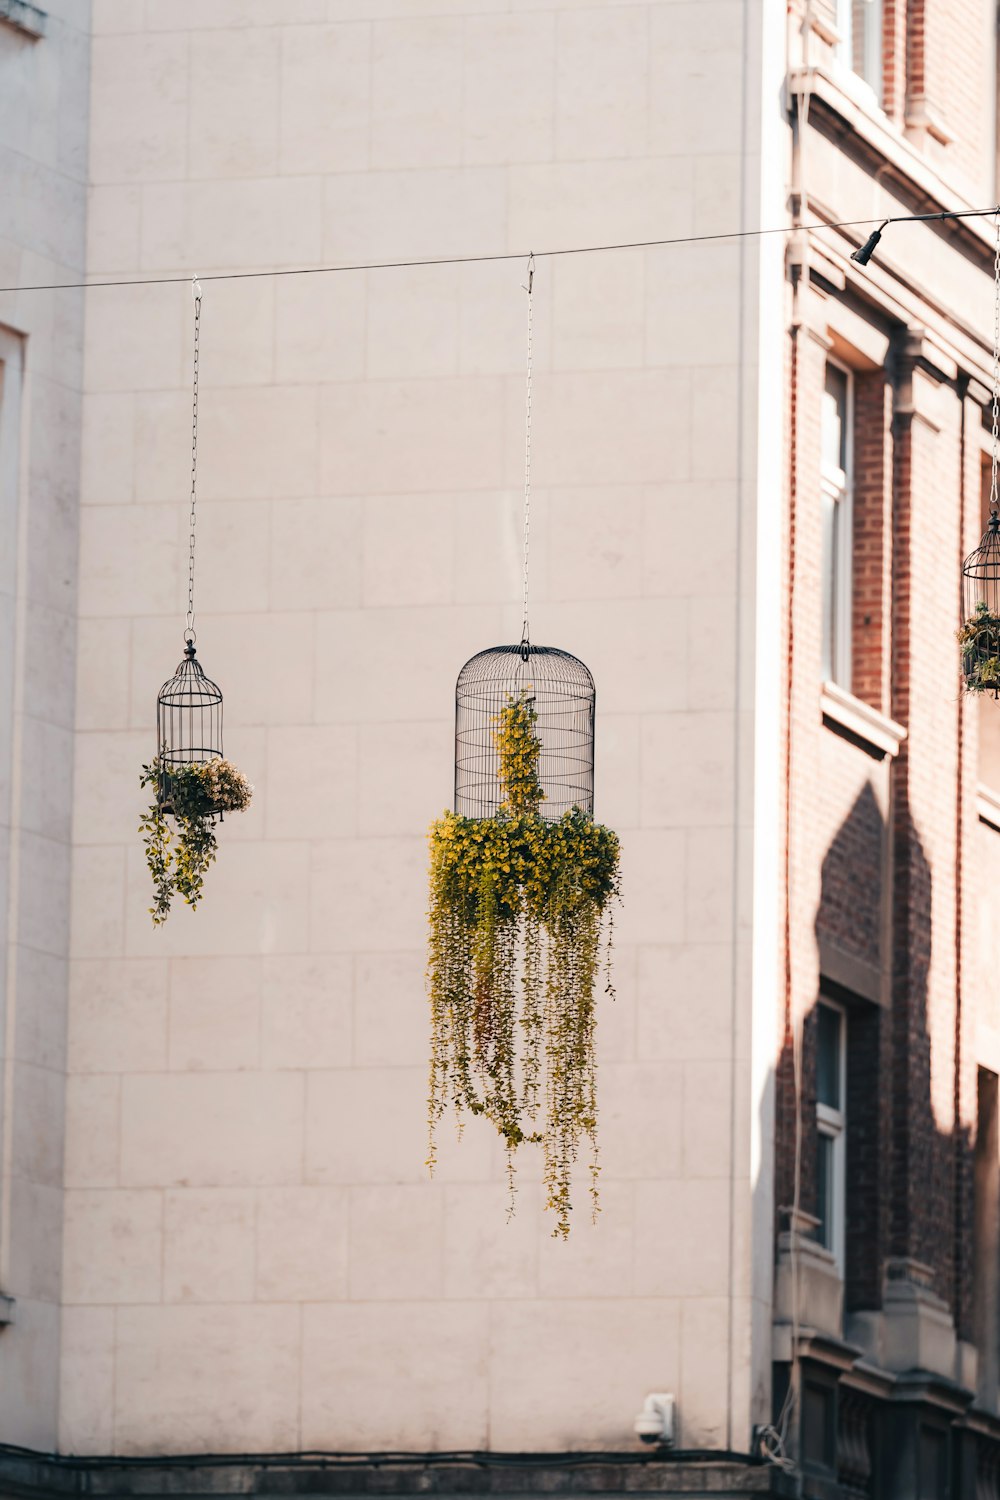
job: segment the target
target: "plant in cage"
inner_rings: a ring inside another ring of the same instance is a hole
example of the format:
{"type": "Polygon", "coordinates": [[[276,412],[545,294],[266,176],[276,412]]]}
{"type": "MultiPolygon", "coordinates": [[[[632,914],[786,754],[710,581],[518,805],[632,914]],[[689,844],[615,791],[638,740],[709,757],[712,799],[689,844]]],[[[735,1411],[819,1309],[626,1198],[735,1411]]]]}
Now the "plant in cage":
{"type": "Polygon", "coordinates": [[[963,564],[964,604],[964,620],[957,633],[960,648],[965,690],[972,695],[989,693],[1000,698],[1000,512],[992,506],[987,528],[979,545],[963,564]]]}
{"type": "Polygon", "coordinates": [[[604,946],[609,993],[614,904],[620,894],[618,838],[578,805],[545,817],[544,755],[535,696],[508,692],[491,725],[499,797],[493,815],[475,817],[449,811],[431,827],[429,987],[432,1017],[429,1117],[431,1170],[436,1159],[435,1130],[447,1106],[489,1119],[504,1141],[513,1203],[516,1150],[527,1143],[541,1145],[548,1207],[555,1213],[555,1235],[569,1235],[573,1170],[582,1146],[588,1147],[592,1208],[599,1209],[595,1040],[595,990],[604,946]]]}
{"type": "Polygon", "coordinates": [[[206,761],[170,762],[165,743],[159,755],[142,768],[141,785],[155,788],[152,803],[140,819],[140,830],[144,835],[147,863],[154,885],[154,905],[149,909],[154,925],[159,926],[167,919],[175,894],[195,909],[202,898],[205,874],[217,855],[217,841],[214,828],[226,812],[244,811],[250,804],[253,789],[244,774],[234,765],[220,756],[206,761]]]}
{"type": "Polygon", "coordinates": [[[961,647],[962,663],[966,691],[972,694],[992,693],[994,697],[1000,697],[1000,615],[991,611],[986,601],[980,601],[956,634],[961,647]]]}

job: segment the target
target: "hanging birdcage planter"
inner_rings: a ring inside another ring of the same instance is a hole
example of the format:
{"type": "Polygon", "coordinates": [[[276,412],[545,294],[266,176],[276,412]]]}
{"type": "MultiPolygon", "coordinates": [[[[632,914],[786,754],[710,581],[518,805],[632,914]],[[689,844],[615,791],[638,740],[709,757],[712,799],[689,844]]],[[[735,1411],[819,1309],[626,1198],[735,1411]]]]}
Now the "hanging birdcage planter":
{"type": "Polygon", "coordinates": [[[224,758],[222,738],[223,694],[196,659],[194,620],[194,585],[199,346],[201,299],[200,287],[194,282],[195,318],[188,597],[184,658],[157,696],[157,751],[150,764],[143,766],[140,785],[153,787],[153,801],[140,820],[148,867],[154,884],[154,905],[149,909],[154,925],[161,925],[169,914],[173,897],[178,894],[194,909],[202,898],[204,877],[217,853],[217,841],[214,828],[227,812],[242,811],[249,805],[253,790],[243,773],[224,758]]]}
{"type": "Polygon", "coordinates": [[[542,1147],[547,1206],[555,1215],[554,1235],[569,1234],[573,1177],[581,1147],[589,1151],[589,1190],[595,1214],[598,1206],[595,991],[604,953],[609,991],[613,907],[619,895],[619,842],[613,831],[593,821],[595,689],[589,669],[566,651],[530,645],[527,618],[527,575],[530,480],[531,310],[532,269],[529,262],[527,427],[525,497],[524,624],[521,643],[480,652],[460,671],[456,691],[455,807],[431,826],[429,986],[432,1016],[428,1165],[435,1167],[435,1130],[447,1107],[488,1118],[504,1141],[512,1196],[516,1151],[527,1143],[542,1147]]]}
{"type": "Polygon", "coordinates": [[[958,633],[966,692],[1000,697],[1000,515],[993,509],[987,529],[979,545],[963,565],[964,600],[964,621],[958,633]]]}

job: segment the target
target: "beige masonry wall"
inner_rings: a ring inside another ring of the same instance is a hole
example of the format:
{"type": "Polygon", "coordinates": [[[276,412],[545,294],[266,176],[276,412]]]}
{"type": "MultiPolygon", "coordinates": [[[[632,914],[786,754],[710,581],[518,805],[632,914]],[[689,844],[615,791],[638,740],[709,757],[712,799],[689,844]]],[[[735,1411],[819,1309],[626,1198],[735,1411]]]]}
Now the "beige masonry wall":
{"type": "MultiPolygon", "coordinates": [[[[253,809],[226,822],[205,905],[154,933],[137,825],[139,764],[152,753],[155,692],[179,659],[185,598],[192,303],[186,285],[90,292],[86,343],[60,1445],[72,1451],[631,1448],[633,1416],[651,1389],[677,1394],[682,1447],[745,1446],[767,1391],[768,1348],[751,1348],[750,876],[752,856],[757,271],[752,248],[726,241],[537,262],[532,638],[577,652],[598,681],[597,812],[623,834],[626,902],[618,931],[618,1001],[600,1014],[603,1217],[556,1244],[542,1215],[536,1163],[524,1162],[517,1216],[508,1224],[501,1156],[484,1130],[444,1142],[436,1181],[423,1168],[427,1037],[423,979],[425,826],[451,798],[453,682],[466,657],[519,631],[520,488],[523,457],[524,266],[516,262],[204,283],[198,599],[198,654],[225,691],[226,749],[257,785],[253,809]]],[[[758,219],[760,101],[759,7],[736,0],[579,4],[540,0],[94,1],[88,269],[92,277],[135,277],[518,251],[720,232],[758,219]]]]}
{"type": "MultiPolygon", "coordinates": [[[[0,1319],[0,1440],[51,1448],[57,1443],[61,1274],[62,1178],[72,794],[78,506],[84,304],[81,292],[0,293],[0,1319]]],[[[79,281],[84,270],[88,108],[89,0],[47,0],[44,37],[0,21],[0,287],[79,281]]]]}

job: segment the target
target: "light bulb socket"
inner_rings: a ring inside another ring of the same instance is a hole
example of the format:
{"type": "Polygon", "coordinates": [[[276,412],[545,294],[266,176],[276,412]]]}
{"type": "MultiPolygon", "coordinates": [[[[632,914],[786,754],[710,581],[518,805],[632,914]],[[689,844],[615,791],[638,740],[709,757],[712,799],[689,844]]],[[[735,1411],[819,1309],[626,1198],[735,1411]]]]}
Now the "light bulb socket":
{"type": "Polygon", "coordinates": [[[851,253],[850,259],[863,266],[869,263],[881,238],[883,230],[890,221],[885,219],[878,229],[873,231],[863,246],[851,253]]]}

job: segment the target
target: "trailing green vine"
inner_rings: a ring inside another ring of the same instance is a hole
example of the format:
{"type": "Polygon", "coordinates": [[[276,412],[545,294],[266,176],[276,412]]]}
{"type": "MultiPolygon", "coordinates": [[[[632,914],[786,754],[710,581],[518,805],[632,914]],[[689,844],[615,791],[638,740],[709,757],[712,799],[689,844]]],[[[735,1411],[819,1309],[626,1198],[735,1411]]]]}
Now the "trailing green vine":
{"type": "Polygon", "coordinates": [[[244,774],[228,761],[217,757],[207,762],[165,766],[159,755],[143,767],[139,785],[155,787],[153,802],[140,819],[139,831],[143,834],[147,863],[154,886],[154,904],[149,909],[154,926],[162,925],[169,915],[173,896],[180,896],[191,908],[196,908],[203,895],[204,878],[218,851],[214,823],[226,812],[243,811],[250,803],[253,789],[244,774]]]}
{"type": "Polygon", "coordinates": [[[594,995],[606,926],[609,993],[612,905],[620,894],[618,837],[576,807],[553,822],[541,817],[540,746],[534,702],[524,696],[507,699],[493,730],[503,796],[496,817],[473,819],[448,812],[430,828],[429,986],[432,1018],[428,1166],[435,1167],[435,1128],[448,1105],[490,1119],[505,1142],[512,1191],[515,1151],[526,1142],[542,1145],[547,1206],[556,1216],[555,1236],[567,1236],[570,1226],[572,1172],[584,1141],[589,1149],[592,1207],[599,1210],[594,995]]]}
{"type": "Polygon", "coordinates": [[[956,634],[961,647],[965,689],[972,694],[990,692],[1000,695],[1000,616],[990,611],[988,605],[981,601],[956,634]]]}

